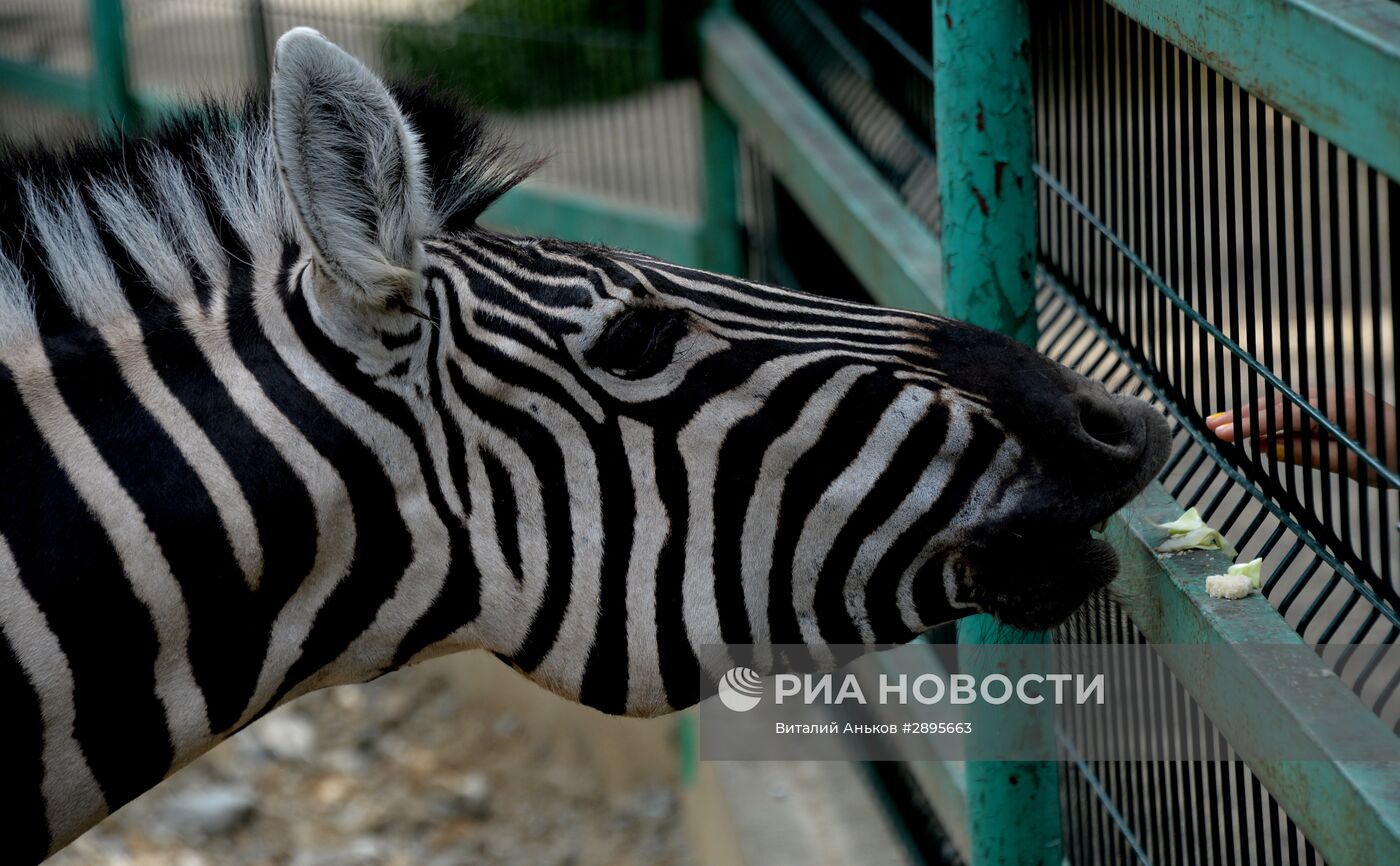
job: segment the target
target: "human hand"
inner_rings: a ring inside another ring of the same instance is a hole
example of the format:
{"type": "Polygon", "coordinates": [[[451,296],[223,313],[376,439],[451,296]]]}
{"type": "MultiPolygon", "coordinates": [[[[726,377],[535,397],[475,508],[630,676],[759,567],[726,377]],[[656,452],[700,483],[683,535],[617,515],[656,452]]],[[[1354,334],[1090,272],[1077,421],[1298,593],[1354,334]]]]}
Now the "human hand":
{"type": "MultiPolygon", "coordinates": [[[[1261,448],[1271,445],[1278,460],[1301,464],[1306,459],[1314,467],[1324,466],[1373,486],[1380,486],[1380,476],[1322,430],[1316,421],[1304,415],[1301,408],[1279,396],[1272,401],[1272,417],[1268,398],[1263,398],[1238,413],[1229,409],[1206,418],[1207,427],[1222,441],[1235,442],[1253,437],[1261,448]]],[[[1400,421],[1396,408],[1375,395],[1358,388],[1311,390],[1307,399],[1330,419],[1345,418],[1337,425],[1352,439],[1364,442],[1366,449],[1374,454],[1384,453],[1385,464],[1393,471],[1400,472],[1400,440],[1396,439],[1400,421]]]]}

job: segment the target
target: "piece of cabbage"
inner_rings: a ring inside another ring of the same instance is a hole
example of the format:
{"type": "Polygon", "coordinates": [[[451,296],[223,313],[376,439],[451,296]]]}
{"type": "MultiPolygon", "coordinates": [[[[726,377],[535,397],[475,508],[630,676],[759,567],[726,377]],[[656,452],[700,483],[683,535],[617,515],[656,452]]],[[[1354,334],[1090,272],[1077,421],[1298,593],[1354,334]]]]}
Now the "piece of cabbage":
{"type": "Polygon", "coordinates": [[[1166,529],[1170,535],[1157,548],[1158,552],[1170,553],[1193,549],[1208,550],[1221,550],[1233,559],[1239,553],[1219,532],[1205,524],[1195,507],[1189,509],[1176,520],[1165,524],[1157,524],[1158,528],[1166,529]]]}
{"type": "Polygon", "coordinates": [[[1261,574],[1262,558],[1257,558],[1247,562],[1234,564],[1228,569],[1227,574],[1232,575],[1241,575],[1246,576],[1250,579],[1252,588],[1259,589],[1261,586],[1261,574]]]}

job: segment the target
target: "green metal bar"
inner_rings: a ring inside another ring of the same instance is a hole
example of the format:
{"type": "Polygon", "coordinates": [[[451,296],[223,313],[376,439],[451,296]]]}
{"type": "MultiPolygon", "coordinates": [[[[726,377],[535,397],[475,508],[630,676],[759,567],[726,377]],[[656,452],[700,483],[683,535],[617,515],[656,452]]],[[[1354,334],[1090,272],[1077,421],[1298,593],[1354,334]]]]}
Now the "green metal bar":
{"type": "Polygon", "coordinates": [[[705,94],[702,98],[701,110],[703,163],[702,168],[703,213],[702,252],[706,269],[739,276],[745,271],[740,235],[738,195],[738,133],[732,121],[709,96],[705,94]]]}
{"type": "Polygon", "coordinates": [[[663,212],[610,202],[587,194],[554,190],[538,185],[526,185],[512,190],[491,206],[482,216],[483,224],[522,234],[553,236],[568,240],[600,243],[641,252],[691,267],[707,266],[704,239],[704,226],[699,222],[663,212]]]}
{"type": "Polygon", "coordinates": [[[698,732],[694,709],[679,713],[676,730],[679,765],[678,775],[681,786],[685,788],[692,788],[696,783],[699,771],[698,732]]]}
{"type": "Polygon", "coordinates": [[[104,131],[115,132],[130,129],[138,114],[129,86],[122,0],[90,0],[90,18],[89,23],[92,54],[92,110],[99,125],[104,131]]]}
{"type": "Polygon", "coordinates": [[[271,77],[272,65],[270,35],[268,30],[265,0],[248,0],[249,40],[251,44],[256,80],[261,83],[269,81],[271,77]]]}
{"type": "MultiPolygon", "coordinates": [[[[1034,269],[1036,221],[1032,142],[1034,119],[1027,48],[1030,32],[1027,0],[936,0],[934,7],[934,109],[942,215],[942,241],[946,306],[950,316],[1008,334],[1032,346],[1036,338],[1034,269]]],[[[1062,861],[1058,767],[1054,762],[1010,761],[968,761],[964,776],[970,857],[973,866],[1051,866],[1062,861]]],[[[973,731],[991,750],[1001,738],[1037,738],[1048,745],[1053,742],[1053,728],[1008,706],[972,708],[973,731]]],[[[972,674],[989,673],[977,645],[1001,642],[1047,643],[1048,634],[1016,632],[981,614],[959,622],[959,663],[972,674]]]]}
{"type": "Polygon", "coordinates": [[[701,20],[701,75],[708,92],[736,123],[744,135],[859,280],[883,305],[939,313],[944,312],[940,245],[819,106],[750,29],[727,10],[714,9],[701,20]]]}
{"type": "MultiPolygon", "coordinates": [[[[971,866],[1059,866],[1063,859],[1060,818],[1059,766],[1053,761],[966,761],[964,769],[965,807],[971,866]]],[[[1053,725],[1019,710],[1014,703],[998,706],[970,705],[968,717],[981,749],[994,754],[999,740],[1024,747],[1039,741],[1047,752],[1054,743],[1053,725]]],[[[1019,632],[997,622],[987,615],[975,615],[958,622],[959,663],[962,671],[980,677],[999,672],[1014,679],[1030,671],[1015,671],[989,665],[977,648],[983,644],[1018,642],[1030,644],[1050,642],[1048,633],[1019,632]]]]}
{"type": "Polygon", "coordinates": [[[39,102],[47,103],[78,113],[87,114],[91,109],[93,96],[90,82],[86,77],[50,70],[36,63],[23,62],[0,58],[0,87],[39,102]]]}
{"type": "Polygon", "coordinates": [[[1137,626],[1153,644],[1161,646],[1163,659],[1250,768],[1328,862],[1340,864],[1400,863],[1400,764],[1391,761],[1363,762],[1341,758],[1361,754],[1397,754],[1395,735],[1352,692],[1259,594],[1237,601],[1210,599],[1203,588],[1206,574],[1221,573],[1230,562],[1221,553],[1200,551],[1163,558],[1153,551],[1166,535],[1155,525],[1177,518],[1182,508],[1159,484],[1154,484],[1108,523],[1105,535],[1122,557],[1117,597],[1137,626]],[[1239,657],[1213,671],[1199,670],[1200,654],[1171,652],[1171,646],[1203,643],[1238,648],[1239,657]],[[1272,745],[1282,737],[1305,746],[1301,753],[1338,759],[1281,761],[1272,745]],[[1250,654],[1249,646],[1267,647],[1268,653],[1250,654]],[[1278,653],[1277,648],[1297,647],[1297,653],[1278,653]]]}
{"type": "Polygon", "coordinates": [[[1400,5],[1386,0],[1108,0],[1112,5],[1250,91],[1396,180],[1400,180],[1400,5]]]}
{"type": "Polygon", "coordinates": [[[934,111],[942,218],[943,261],[949,315],[1016,337],[1033,347],[1035,340],[1034,256],[1036,247],[1035,180],[1033,173],[1033,111],[1028,57],[1029,15],[1025,0],[936,0],[934,7],[934,111]]]}

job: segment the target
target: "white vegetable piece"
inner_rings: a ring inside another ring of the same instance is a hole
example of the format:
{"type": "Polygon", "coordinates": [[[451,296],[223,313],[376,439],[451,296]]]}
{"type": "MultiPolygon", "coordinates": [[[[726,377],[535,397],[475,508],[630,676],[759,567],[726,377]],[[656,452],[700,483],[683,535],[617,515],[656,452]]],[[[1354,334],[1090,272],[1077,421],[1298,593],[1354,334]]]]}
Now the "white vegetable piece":
{"type": "Polygon", "coordinates": [[[1169,536],[1157,548],[1158,552],[1170,553],[1193,549],[1208,550],[1221,550],[1233,559],[1237,554],[1237,550],[1219,532],[1205,524],[1197,509],[1193,507],[1185,512],[1177,520],[1164,524],[1159,524],[1158,527],[1168,530],[1169,536]]]}
{"type": "Polygon", "coordinates": [[[1252,588],[1257,589],[1261,588],[1261,574],[1262,558],[1257,558],[1248,562],[1235,564],[1230,567],[1227,572],[1228,575],[1243,575],[1250,578],[1252,588]]]}
{"type": "Polygon", "coordinates": [[[1209,575],[1206,579],[1206,588],[1209,596],[1215,598],[1241,599],[1250,594],[1253,588],[1252,579],[1246,574],[1239,574],[1232,573],[1220,575],[1209,575]]]}

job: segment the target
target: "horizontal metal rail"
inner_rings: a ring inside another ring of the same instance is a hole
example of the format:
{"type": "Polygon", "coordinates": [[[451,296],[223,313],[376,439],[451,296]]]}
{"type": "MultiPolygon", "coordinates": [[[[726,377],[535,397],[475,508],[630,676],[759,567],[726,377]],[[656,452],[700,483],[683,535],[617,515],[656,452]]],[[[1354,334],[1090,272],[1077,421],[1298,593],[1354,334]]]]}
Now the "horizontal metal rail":
{"type": "Polygon", "coordinates": [[[0,58],[0,89],[8,90],[39,102],[54,106],[83,115],[92,115],[94,111],[94,94],[89,77],[49,69],[36,63],[0,58]]]}
{"type": "Polygon", "coordinates": [[[1400,4],[1386,0],[1108,0],[1113,6],[1253,93],[1392,178],[1400,181],[1400,4]]]}
{"type": "Polygon", "coordinates": [[[751,29],[731,13],[715,9],[701,21],[702,78],[709,93],[734,120],[744,140],[755,149],[865,288],[885,305],[940,314],[948,308],[943,293],[941,248],[937,240],[920,224],[896,194],[751,29]]]}
{"type": "Polygon", "coordinates": [[[710,260],[706,250],[704,224],[700,221],[657,210],[622,204],[575,191],[567,191],[536,184],[514,188],[489,207],[481,217],[482,224],[505,231],[555,237],[567,240],[600,243],[641,252],[691,267],[707,267],[710,260]]]}

